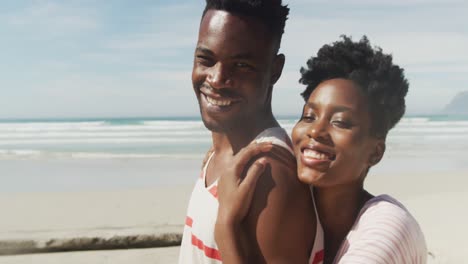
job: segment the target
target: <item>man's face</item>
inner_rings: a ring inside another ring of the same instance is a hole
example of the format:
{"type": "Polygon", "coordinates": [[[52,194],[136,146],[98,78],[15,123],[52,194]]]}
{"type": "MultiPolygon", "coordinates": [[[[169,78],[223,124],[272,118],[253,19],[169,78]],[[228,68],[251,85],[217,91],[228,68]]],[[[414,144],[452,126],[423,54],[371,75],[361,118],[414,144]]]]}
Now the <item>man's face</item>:
{"type": "Polygon", "coordinates": [[[196,48],[192,76],[193,87],[198,100],[203,121],[207,128],[215,132],[223,132],[252,125],[269,111],[271,102],[271,87],[280,75],[284,61],[276,55],[275,44],[267,30],[266,26],[253,18],[234,15],[225,11],[213,10],[208,10],[202,20],[200,26],[198,43],[196,48]]]}

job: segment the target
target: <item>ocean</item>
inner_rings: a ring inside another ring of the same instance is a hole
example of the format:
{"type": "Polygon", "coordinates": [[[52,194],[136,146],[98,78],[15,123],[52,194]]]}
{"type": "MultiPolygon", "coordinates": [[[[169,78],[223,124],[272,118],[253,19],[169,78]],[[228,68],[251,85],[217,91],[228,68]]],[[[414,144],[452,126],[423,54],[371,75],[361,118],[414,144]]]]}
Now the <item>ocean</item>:
{"type": "MultiPolygon", "coordinates": [[[[93,118],[89,119],[0,120],[0,192],[21,191],[61,191],[142,188],[153,186],[181,184],[192,184],[198,173],[200,163],[211,142],[210,135],[199,118],[93,118]]],[[[442,173],[459,170],[468,171],[468,164],[465,153],[468,148],[468,116],[435,116],[405,116],[387,137],[387,149],[383,160],[371,171],[376,174],[409,173],[413,172],[418,175],[429,173],[442,173]]],[[[297,120],[296,117],[279,117],[279,123],[290,133],[297,120]]]]}
{"type": "MultiPolygon", "coordinates": [[[[94,118],[92,119],[55,119],[33,120],[6,120],[0,121],[0,159],[34,159],[67,157],[72,158],[180,158],[200,157],[209,148],[211,140],[210,135],[199,118],[116,118],[106,119],[94,118]]],[[[401,155],[415,156],[432,154],[437,155],[456,155],[468,148],[468,116],[406,116],[400,122],[390,133],[387,140],[387,151],[401,155]]],[[[295,116],[278,118],[281,125],[290,133],[297,120],[295,116]]]]}

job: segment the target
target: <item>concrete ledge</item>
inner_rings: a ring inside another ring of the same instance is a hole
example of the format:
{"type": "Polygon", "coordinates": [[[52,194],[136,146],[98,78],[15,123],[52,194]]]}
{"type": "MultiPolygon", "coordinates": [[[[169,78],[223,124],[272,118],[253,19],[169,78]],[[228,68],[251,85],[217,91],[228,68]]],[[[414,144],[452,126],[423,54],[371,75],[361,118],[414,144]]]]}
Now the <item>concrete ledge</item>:
{"type": "Polygon", "coordinates": [[[182,237],[182,234],[178,233],[161,233],[163,234],[147,235],[149,234],[132,235],[105,237],[87,237],[65,238],[54,238],[43,240],[0,240],[0,255],[10,255],[36,253],[57,252],[72,251],[95,250],[123,249],[138,248],[167,247],[180,245],[182,237]]]}

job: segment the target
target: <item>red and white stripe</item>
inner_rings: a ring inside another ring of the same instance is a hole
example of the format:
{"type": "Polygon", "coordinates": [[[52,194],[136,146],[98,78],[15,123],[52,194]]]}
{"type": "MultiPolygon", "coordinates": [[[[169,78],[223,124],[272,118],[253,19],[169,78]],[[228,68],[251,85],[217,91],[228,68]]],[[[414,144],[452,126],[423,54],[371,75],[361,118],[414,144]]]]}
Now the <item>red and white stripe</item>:
{"type": "MultiPolygon", "coordinates": [[[[179,264],[204,263],[217,264],[221,263],[221,256],[214,239],[214,228],[216,220],[218,208],[217,180],[211,186],[205,186],[206,169],[212,157],[210,157],[203,168],[201,176],[197,180],[190,199],[179,258],[179,264]]],[[[284,129],[278,128],[271,128],[262,132],[256,139],[258,141],[270,141],[274,144],[285,148],[293,154],[289,138],[284,129]]],[[[314,250],[311,258],[312,264],[320,264],[323,260],[323,235],[315,239],[319,242],[314,245],[314,250]]]]}

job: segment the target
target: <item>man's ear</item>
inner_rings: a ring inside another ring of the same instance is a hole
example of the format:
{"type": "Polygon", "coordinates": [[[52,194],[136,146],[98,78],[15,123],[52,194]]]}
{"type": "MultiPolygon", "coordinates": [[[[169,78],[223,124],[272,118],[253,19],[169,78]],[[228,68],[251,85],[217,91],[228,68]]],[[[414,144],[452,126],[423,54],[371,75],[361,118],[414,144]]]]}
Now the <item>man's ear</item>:
{"type": "Polygon", "coordinates": [[[276,83],[279,79],[281,76],[285,61],[285,57],[284,54],[277,54],[274,59],[272,68],[271,83],[272,85],[276,83]]]}
{"type": "Polygon", "coordinates": [[[386,147],[385,140],[383,139],[378,139],[370,156],[369,155],[369,160],[368,162],[370,167],[374,166],[374,165],[378,164],[383,157],[386,147]]]}

